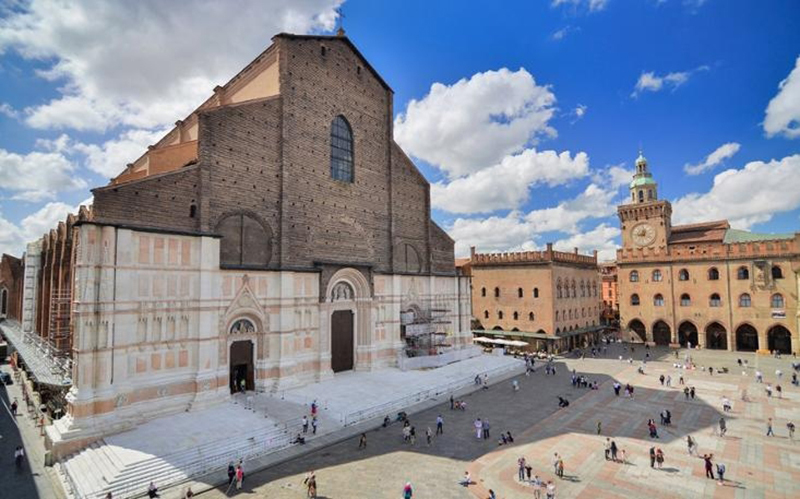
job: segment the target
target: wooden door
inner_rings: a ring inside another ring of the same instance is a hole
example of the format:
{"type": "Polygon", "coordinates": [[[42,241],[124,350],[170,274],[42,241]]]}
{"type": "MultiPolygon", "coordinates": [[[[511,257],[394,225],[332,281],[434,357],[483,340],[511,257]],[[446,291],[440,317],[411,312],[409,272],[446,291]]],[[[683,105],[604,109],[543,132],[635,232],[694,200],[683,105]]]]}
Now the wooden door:
{"type": "Polygon", "coordinates": [[[334,372],[339,372],[353,369],[354,356],[353,312],[349,310],[341,310],[333,312],[331,322],[331,367],[334,372]]]}

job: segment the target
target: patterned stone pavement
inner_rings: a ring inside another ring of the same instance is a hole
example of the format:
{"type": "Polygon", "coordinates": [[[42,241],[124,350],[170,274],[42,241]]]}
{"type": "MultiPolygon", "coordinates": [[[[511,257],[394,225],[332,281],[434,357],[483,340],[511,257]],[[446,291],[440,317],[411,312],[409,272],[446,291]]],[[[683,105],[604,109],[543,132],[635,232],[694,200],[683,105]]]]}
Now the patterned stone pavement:
{"type": "MultiPolygon", "coordinates": [[[[530,377],[519,376],[520,390],[514,393],[508,380],[467,397],[468,411],[450,411],[448,403],[410,417],[419,435],[415,445],[403,443],[398,424],[368,433],[368,450],[358,451],[356,440],[343,442],[248,476],[242,494],[279,499],[305,497],[302,480],[306,470],[316,470],[320,498],[398,498],[406,481],[413,483],[416,498],[486,498],[491,487],[499,498],[533,497],[532,486],[517,481],[517,458],[524,455],[541,478],[555,481],[558,498],[615,498],[674,497],[755,498],[800,497],[800,444],[788,440],[786,423],[789,419],[800,425],[800,390],[790,384],[791,361],[724,352],[698,351],[692,353],[697,366],[729,367],[729,374],[690,371],[683,373],[687,385],[696,387],[697,398],[685,400],[671,353],[660,349],[661,359],[647,364],[645,376],[637,373],[638,364],[617,360],[622,347],[616,347],[606,358],[559,360],[557,376],[545,376],[542,368],[530,377]],[[699,444],[699,453],[711,453],[728,467],[724,486],[705,477],[702,459],[688,455],[685,435],[691,434],[699,444]],[[776,383],[775,368],[783,369],[783,399],[765,397],[764,385],[755,383],[753,373],[757,367],[764,373],[766,382],[776,383]],[[649,440],[645,422],[666,408],[672,412],[673,426],[659,428],[660,439],[649,440]],[[603,443],[608,435],[627,453],[627,465],[604,460],[603,443]],[[599,391],[572,388],[570,383],[568,367],[602,384],[599,391]],[[721,402],[726,395],[733,403],[733,411],[726,415],[728,434],[723,438],[711,433],[722,413],[721,402]],[[434,429],[438,412],[445,417],[445,434],[434,439],[429,448],[423,434],[427,425],[434,429]],[[490,418],[492,438],[477,440],[472,424],[475,417],[490,418]],[[634,400],[613,396],[613,379],[636,386],[634,400]],[[650,469],[649,450],[652,445],[662,448],[666,458],[662,469],[650,469]],[[561,454],[565,464],[565,479],[556,479],[552,472],[553,452],[561,454]],[[515,438],[515,445],[498,446],[497,431],[511,431],[515,438]],[[468,469],[476,483],[466,489],[456,483],[468,469]],[[673,376],[673,388],[662,387],[657,377],[662,373],[673,376]],[[765,437],[767,417],[773,417],[776,437],[765,437]],[[736,364],[737,357],[749,360],[750,367],[744,376],[736,364]],[[557,395],[565,396],[572,402],[567,409],[557,409],[557,395]],[[742,402],[740,394],[746,388],[751,402],[742,402]],[[602,435],[596,435],[597,421],[602,422],[602,435]]],[[[202,494],[204,498],[226,497],[223,489],[202,494]]],[[[640,359],[645,350],[637,345],[634,357],[640,359]]]]}

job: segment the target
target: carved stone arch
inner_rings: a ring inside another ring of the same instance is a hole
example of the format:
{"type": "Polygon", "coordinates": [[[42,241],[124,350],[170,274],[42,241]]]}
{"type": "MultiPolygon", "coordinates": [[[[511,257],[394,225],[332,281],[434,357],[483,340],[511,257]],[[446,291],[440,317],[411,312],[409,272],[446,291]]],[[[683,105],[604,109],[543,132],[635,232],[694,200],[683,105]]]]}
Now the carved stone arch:
{"type": "Polygon", "coordinates": [[[242,285],[229,305],[221,316],[219,325],[221,337],[219,356],[221,364],[227,362],[227,353],[232,341],[240,339],[249,339],[253,340],[257,349],[256,358],[265,358],[269,355],[265,335],[269,330],[269,318],[267,313],[260,304],[250,285],[250,278],[246,273],[242,279],[242,285]],[[250,322],[253,326],[253,331],[247,331],[241,328],[233,329],[237,322],[243,320],[250,322]]]}
{"type": "Polygon", "coordinates": [[[346,283],[353,291],[352,301],[358,301],[371,300],[371,292],[369,283],[366,277],[359,270],[352,268],[343,268],[339,270],[329,279],[325,295],[325,301],[329,303],[335,301],[333,293],[335,287],[341,283],[346,283]]]}
{"type": "Polygon", "coordinates": [[[223,213],[216,219],[213,225],[214,229],[222,238],[220,242],[220,265],[224,267],[267,267],[271,261],[273,246],[273,232],[271,226],[252,210],[236,210],[223,213]]]}

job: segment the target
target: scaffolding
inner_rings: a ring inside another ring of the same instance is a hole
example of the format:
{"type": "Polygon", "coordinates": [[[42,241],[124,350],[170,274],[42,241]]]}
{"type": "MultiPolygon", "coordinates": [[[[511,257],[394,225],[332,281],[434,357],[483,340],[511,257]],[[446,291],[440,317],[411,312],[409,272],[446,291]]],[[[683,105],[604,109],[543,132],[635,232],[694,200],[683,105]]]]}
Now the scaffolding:
{"type": "Polygon", "coordinates": [[[439,354],[453,346],[446,342],[448,334],[446,330],[451,321],[446,319],[449,309],[439,308],[432,308],[425,312],[407,312],[401,316],[401,336],[406,342],[405,352],[407,357],[414,357],[439,354]]]}
{"type": "Polygon", "coordinates": [[[55,346],[59,356],[69,356],[71,352],[71,298],[72,296],[71,289],[67,288],[52,292],[50,302],[49,327],[49,340],[55,346]]]}

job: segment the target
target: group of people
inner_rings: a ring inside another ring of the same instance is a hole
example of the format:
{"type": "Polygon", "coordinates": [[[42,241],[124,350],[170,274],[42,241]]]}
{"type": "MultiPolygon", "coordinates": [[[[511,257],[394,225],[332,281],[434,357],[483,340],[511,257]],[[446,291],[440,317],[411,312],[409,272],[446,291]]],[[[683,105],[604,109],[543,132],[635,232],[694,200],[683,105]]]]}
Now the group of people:
{"type": "Polygon", "coordinates": [[[608,437],[607,436],[605,444],[605,459],[610,460],[614,462],[626,463],[626,451],[623,449],[619,449],[615,441],[608,437]]]}
{"type": "Polygon", "coordinates": [[[587,377],[583,375],[577,375],[574,369],[571,378],[573,388],[588,388],[596,391],[599,387],[599,383],[595,380],[590,382],[587,377]]]}

